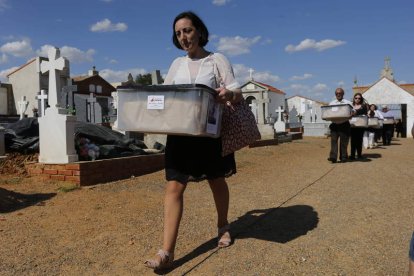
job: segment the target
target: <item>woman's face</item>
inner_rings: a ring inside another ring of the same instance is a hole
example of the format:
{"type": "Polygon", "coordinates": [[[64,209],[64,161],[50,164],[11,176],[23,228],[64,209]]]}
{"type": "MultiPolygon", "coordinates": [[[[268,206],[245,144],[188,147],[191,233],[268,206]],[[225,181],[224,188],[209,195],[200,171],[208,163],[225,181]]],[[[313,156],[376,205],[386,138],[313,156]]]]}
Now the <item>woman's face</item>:
{"type": "Polygon", "coordinates": [[[183,50],[187,51],[189,53],[194,53],[199,47],[199,34],[195,27],[193,25],[191,20],[187,18],[182,18],[177,21],[175,25],[175,35],[183,50]]]}
{"type": "Polygon", "coordinates": [[[370,108],[371,111],[375,111],[375,106],[373,105],[371,105],[370,108]]]}

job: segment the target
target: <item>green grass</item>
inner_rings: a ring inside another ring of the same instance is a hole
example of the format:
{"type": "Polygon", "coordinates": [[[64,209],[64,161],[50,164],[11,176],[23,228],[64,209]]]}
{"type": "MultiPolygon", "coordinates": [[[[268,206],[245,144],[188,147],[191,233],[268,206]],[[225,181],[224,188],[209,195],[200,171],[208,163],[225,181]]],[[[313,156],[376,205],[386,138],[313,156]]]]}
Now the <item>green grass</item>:
{"type": "Polygon", "coordinates": [[[65,193],[70,192],[81,188],[75,184],[66,184],[68,185],[60,186],[57,190],[60,192],[65,193]]]}

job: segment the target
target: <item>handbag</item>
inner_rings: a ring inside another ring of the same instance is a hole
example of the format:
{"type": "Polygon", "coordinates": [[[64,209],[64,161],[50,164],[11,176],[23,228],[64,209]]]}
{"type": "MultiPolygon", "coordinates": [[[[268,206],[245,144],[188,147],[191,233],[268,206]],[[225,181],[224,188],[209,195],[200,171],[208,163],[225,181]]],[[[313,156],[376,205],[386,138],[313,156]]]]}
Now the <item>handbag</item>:
{"type": "Polygon", "coordinates": [[[240,100],[242,101],[232,104],[227,103],[223,110],[221,130],[222,148],[222,156],[225,156],[251,144],[257,140],[261,139],[261,136],[257,126],[255,118],[251,110],[244,99],[240,100]]]}
{"type": "MultiPolygon", "coordinates": [[[[241,101],[234,103],[227,102],[223,109],[221,128],[222,152],[223,157],[251,144],[261,138],[254,115],[244,99],[244,97],[241,101]]],[[[213,68],[216,81],[216,85],[218,88],[218,84],[222,85],[222,79],[216,63],[214,62],[214,68],[213,68]]]]}

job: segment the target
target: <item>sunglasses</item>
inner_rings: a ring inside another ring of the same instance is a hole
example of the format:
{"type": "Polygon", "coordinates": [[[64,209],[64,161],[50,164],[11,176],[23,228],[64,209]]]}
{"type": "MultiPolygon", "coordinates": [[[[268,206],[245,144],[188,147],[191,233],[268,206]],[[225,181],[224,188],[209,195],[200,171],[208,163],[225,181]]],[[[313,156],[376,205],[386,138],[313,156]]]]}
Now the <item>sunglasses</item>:
{"type": "Polygon", "coordinates": [[[353,99],[357,99],[361,100],[361,98],[360,97],[357,97],[353,99]]]}

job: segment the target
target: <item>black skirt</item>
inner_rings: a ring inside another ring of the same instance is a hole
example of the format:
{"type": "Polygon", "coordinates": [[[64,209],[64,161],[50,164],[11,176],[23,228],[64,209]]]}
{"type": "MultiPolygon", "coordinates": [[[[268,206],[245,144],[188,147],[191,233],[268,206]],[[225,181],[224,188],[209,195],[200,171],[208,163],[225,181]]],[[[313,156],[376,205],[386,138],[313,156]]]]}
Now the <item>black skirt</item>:
{"type": "Polygon", "coordinates": [[[198,137],[190,136],[180,136],[168,135],[165,152],[165,166],[166,180],[170,181],[174,180],[184,184],[188,182],[198,182],[206,179],[210,180],[223,177],[228,177],[236,173],[236,167],[234,153],[228,155],[224,157],[221,156],[222,149],[221,138],[198,137]]]}

